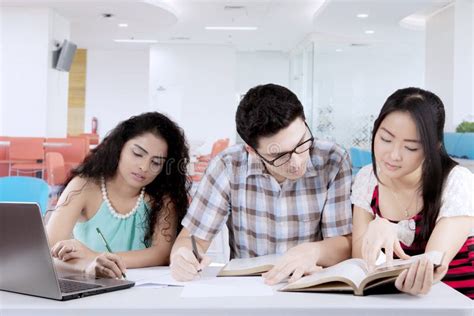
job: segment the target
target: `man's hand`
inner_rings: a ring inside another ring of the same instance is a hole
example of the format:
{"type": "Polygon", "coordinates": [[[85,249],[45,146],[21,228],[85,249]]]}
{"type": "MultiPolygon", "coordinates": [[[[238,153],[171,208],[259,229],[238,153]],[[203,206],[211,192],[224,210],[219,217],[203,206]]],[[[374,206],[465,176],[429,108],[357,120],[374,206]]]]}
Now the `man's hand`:
{"type": "Polygon", "coordinates": [[[266,284],[273,285],[278,283],[292,275],[288,282],[293,282],[299,279],[304,275],[307,275],[323,269],[316,265],[320,255],[319,245],[314,242],[310,243],[304,243],[296,246],[287,251],[287,252],[277,263],[272,269],[263,275],[266,284]]]}
{"type": "Polygon", "coordinates": [[[171,263],[170,264],[171,274],[174,279],[178,281],[190,281],[194,279],[198,276],[198,272],[208,266],[211,262],[210,258],[206,256],[202,256],[202,261],[199,263],[197,259],[189,248],[185,247],[180,247],[177,251],[173,253],[170,259],[171,263]]]}

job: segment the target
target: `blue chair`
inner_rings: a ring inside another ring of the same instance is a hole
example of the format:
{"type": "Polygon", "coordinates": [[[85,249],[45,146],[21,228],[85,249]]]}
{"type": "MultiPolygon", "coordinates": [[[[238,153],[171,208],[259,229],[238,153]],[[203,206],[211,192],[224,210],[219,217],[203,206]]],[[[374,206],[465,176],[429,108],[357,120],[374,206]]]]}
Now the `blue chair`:
{"type": "Polygon", "coordinates": [[[0,177],[0,201],[21,202],[35,202],[39,204],[43,215],[46,213],[48,205],[49,187],[47,183],[43,180],[38,178],[19,176],[13,176],[9,177],[0,177]]]}
{"type": "Polygon", "coordinates": [[[460,133],[460,139],[457,145],[456,150],[456,155],[461,158],[466,159],[474,159],[474,133],[460,133]]]}
{"type": "Polygon", "coordinates": [[[371,152],[367,150],[362,150],[361,148],[359,155],[360,153],[360,157],[362,164],[362,166],[365,166],[372,163],[372,154],[371,152]]]}
{"type": "Polygon", "coordinates": [[[461,134],[459,133],[449,132],[445,132],[444,135],[444,145],[447,152],[450,156],[457,156],[456,154],[456,150],[458,143],[459,143],[461,134]]]}
{"type": "Polygon", "coordinates": [[[470,159],[474,159],[474,133],[463,133],[445,132],[444,135],[444,143],[447,153],[451,156],[457,158],[470,159]]]}
{"type": "Polygon", "coordinates": [[[350,153],[352,164],[352,171],[353,175],[357,174],[357,173],[360,169],[366,165],[371,164],[372,161],[371,152],[366,150],[360,149],[362,148],[351,147],[350,149],[350,153]]]}

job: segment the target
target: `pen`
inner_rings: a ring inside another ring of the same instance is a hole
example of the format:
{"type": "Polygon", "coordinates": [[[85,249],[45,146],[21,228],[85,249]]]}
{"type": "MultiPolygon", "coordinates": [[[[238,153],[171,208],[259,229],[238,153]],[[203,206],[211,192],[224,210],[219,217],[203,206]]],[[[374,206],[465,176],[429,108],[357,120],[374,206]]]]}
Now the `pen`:
{"type": "MultiPolygon", "coordinates": [[[[200,263],[202,260],[202,258],[199,253],[197,247],[196,241],[194,236],[192,235],[191,234],[192,250],[194,255],[198,261],[200,263]]],[[[201,269],[199,269],[198,272],[201,272],[201,269]]]]}
{"type": "MultiPolygon", "coordinates": [[[[107,252],[113,253],[113,252],[109,245],[107,241],[98,227],[96,227],[96,230],[98,234],[99,234],[103,241],[107,250],[109,251],[107,252]]],[[[126,276],[122,271],[122,274],[123,278],[126,278],[126,276]]]]}

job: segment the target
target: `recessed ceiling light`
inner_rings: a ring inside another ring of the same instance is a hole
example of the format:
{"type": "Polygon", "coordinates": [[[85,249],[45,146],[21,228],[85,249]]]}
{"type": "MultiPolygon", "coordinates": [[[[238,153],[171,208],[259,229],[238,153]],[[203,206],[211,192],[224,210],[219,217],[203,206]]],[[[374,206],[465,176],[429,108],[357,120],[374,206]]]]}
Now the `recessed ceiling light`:
{"type": "Polygon", "coordinates": [[[373,34],[376,32],[373,30],[367,30],[366,29],[365,34],[373,34]]]}
{"type": "Polygon", "coordinates": [[[174,36],[169,38],[171,39],[169,40],[180,40],[184,41],[192,39],[190,37],[182,36],[174,36]]]}
{"type": "Polygon", "coordinates": [[[114,39],[114,42],[121,43],[157,43],[157,40],[141,39],[114,39]]]}
{"type": "Polygon", "coordinates": [[[119,23],[118,26],[123,28],[128,27],[128,24],[126,23],[119,23]]]}
{"type": "Polygon", "coordinates": [[[342,52],[344,50],[340,49],[337,49],[334,51],[338,52],[342,52]]]}
{"type": "Polygon", "coordinates": [[[245,9],[245,6],[239,5],[225,5],[224,8],[224,10],[241,10],[245,9]]]}
{"type": "Polygon", "coordinates": [[[247,31],[251,31],[256,30],[259,28],[257,27],[250,26],[246,27],[244,26],[237,27],[239,26],[206,26],[205,29],[208,30],[230,30],[247,31]]]}
{"type": "Polygon", "coordinates": [[[361,13],[356,15],[358,19],[359,18],[367,18],[369,15],[365,13],[361,13]]]}
{"type": "Polygon", "coordinates": [[[350,46],[353,47],[366,47],[370,45],[367,43],[351,43],[350,46]]]}

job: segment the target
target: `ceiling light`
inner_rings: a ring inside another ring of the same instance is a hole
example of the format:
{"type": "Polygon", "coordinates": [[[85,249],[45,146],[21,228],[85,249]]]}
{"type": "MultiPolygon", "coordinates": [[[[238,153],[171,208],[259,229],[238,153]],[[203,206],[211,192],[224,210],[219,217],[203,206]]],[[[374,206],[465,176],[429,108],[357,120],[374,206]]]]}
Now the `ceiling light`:
{"type": "Polygon", "coordinates": [[[370,45],[367,43],[351,43],[350,46],[353,47],[366,47],[370,45]]]}
{"type": "Polygon", "coordinates": [[[365,34],[373,34],[376,32],[373,30],[367,30],[366,29],[365,34]]]}
{"type": "Polygon", "coordinates": [[[184,41],[192,39],[190,37],[182,36],[174,36],[169,38],[171,39],[169,40],[182,40],[184,41]]]}
{"type": "Polygon", "coordinates": [[[121,43],[157,43],[157,40],[138,39],[115,39],[114,42],[121,43]]]}
{"type": "Polygon", "coordinates": [[[208,30],[232,30],[247,31],[251,31],[256,30],[259,28],[257,27],[246,27],[228,26],[206,26],[205,29],[208,30]]]}
{"type": "Polygon", "coordinates": [[[337,49],[334,51],[338,52],[342,52],[344,50],[340,49],[337,49]]]}
{"type": "Polygon", "coordinates": [[[224,8],[224,10],[241,10],[245,9],[245,6],[239,5],[225,5],[224,8]]]}
{"type": "Polygon", "coordinates": [[[128,27],[128,24],[126,23],[119,23],[118,26],[123,28],[128,27]]]}
{"type": "Polygon", "coordinates": [[[365,13],[359,13],[361,14],[357,14],[356,17],[359,18],[367,18],[369,15],[365,13]]]}

